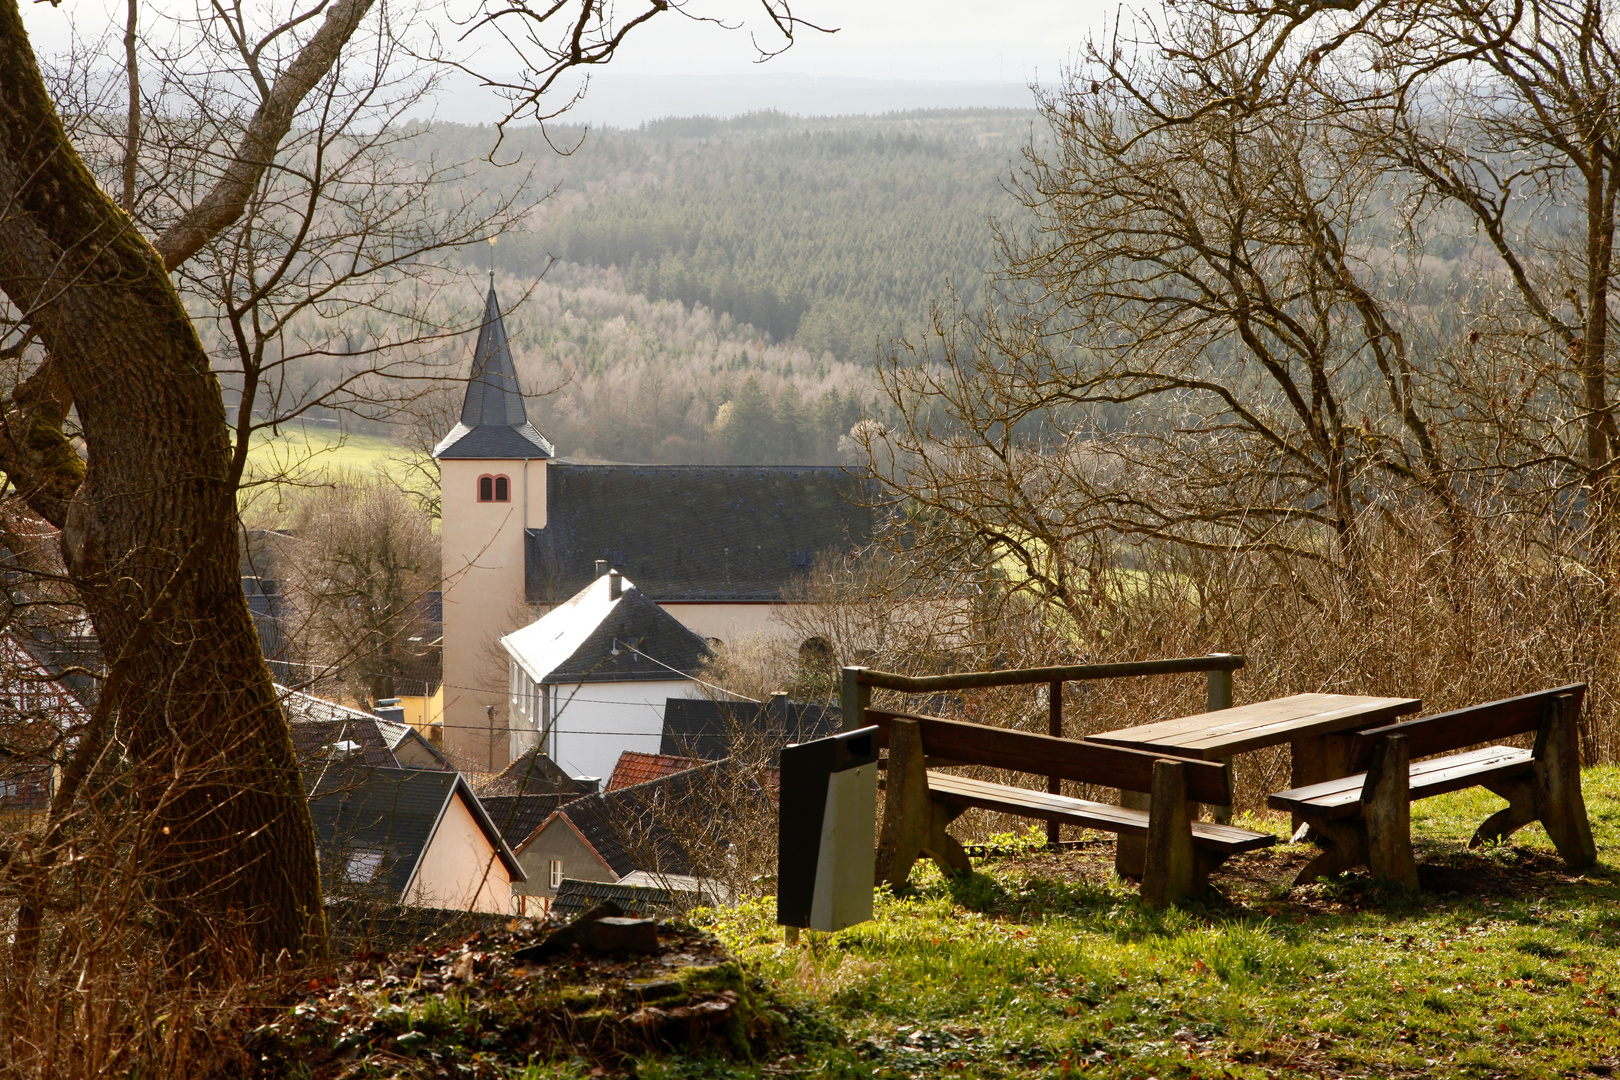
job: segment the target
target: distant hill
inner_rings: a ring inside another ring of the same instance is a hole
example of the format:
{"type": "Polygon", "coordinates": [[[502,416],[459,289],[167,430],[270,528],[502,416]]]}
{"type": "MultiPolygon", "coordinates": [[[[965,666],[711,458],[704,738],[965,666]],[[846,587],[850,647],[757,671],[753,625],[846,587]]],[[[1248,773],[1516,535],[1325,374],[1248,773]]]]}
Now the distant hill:
{"type": "MultiPolygon", "coordinates": [[[[971,302],[992,259],[990,219],[1017,210],[1002,187],[1038,122],[1033,110],[973,109],[807,119],[767,111],[728,119],[689,117],[650,122],[633,131],[559,127],[542,134],[534,127],[510,131],[495,156],[518,165],[481,167],[474,176],[493,193],[526,182],[535,191],[557,188],[527,234],[503,237],[494,255],[498,267],[522,278],[537,273],[551,255],[585,266],[617,267],[631,290],[650,298],[707,307],[757,328],[775,342],[792,340],[812,354],[867,364],[896,336],[918,337],[928,324],[930,307],[954,291],[971,302]],[[571,156],[559,157],[551,147],[577,145],[571,156]]],[[[494,142],[491,127],[436,124],[412,142],[413,153],[476,157],[494,142]]]]}

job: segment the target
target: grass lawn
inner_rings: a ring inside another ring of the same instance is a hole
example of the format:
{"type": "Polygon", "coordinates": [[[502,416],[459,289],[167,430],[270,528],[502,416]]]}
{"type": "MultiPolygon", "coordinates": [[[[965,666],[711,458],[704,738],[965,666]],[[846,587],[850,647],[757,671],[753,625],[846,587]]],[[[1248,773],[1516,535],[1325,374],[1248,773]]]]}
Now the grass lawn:
{"type": "MultiPolygon", "coordinates": [[[[1608,1075],[1620,1068],[1620,873],[1612,868],[1620,842],[1620,770],[1600,767],[1585,774],[1585,792],[1602,863],[1580,875],[1566,873],[1538,826],[1515,835],[1512,845],[1471,852],[1463,846],[1472,831],[1501,801],[1480,790],[1420,802],[1412,808],[1424,893],[1386,892],[1357,875],[1292,890],[1285,885],[1310,852],[1290,844],[1238,858],[1213,879],[1225,898],[1157,914],[1140,906],[1133,887],[1112,877],[1110,841],[1058,855],[1037,852],[983,862],[969,878],[950,882],[920,867],[904,897],[880,893],[875,921],[790,948],[775,925],[773,900],[702,916],[751,969],[828,1023],[837,1036],[791,1058],[755,1066],[672,1059],[644,1061],[637,1076],[1106,1077],[1551,1077],[1608,1075]]],[[[1287,830],[1281,817],[1247,820],[1249,827],[1287,830]]]]}
{"type": "Polygon", "coordinates": [[[387,438],[370,435],[342,434],[325,426],[288,424],[277,434],[265,429],[255,433],[249,454],[247,483],[241,495],[243,510],[253,516],[277,519],[286,512],[287,497],[303,486],[316,486],[344,478],[368,479],[381,473],[412,489],[424,485],[424,478],[404,464],[407,451],[387,438]]]}

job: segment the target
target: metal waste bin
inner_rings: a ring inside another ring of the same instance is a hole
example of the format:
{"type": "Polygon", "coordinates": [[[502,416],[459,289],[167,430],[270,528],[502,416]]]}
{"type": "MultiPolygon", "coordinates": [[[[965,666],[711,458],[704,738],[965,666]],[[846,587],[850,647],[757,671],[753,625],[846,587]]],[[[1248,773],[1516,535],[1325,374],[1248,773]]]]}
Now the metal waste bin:
{"type": "Polygon", "coordinates": [[[832,932],[872,918],[874,879],[878,728],[868,727],[784,748],[780,757],[779,847],[777,893],[777,921],[780,925],[832,932]]]}

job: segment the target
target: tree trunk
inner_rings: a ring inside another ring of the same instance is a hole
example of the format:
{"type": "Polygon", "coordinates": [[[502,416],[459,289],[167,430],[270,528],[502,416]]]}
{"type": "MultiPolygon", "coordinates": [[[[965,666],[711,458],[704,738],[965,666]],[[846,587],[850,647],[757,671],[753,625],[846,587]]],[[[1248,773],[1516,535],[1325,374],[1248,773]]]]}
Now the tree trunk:
{"type": "Polygon", "coordinates": [[[151,896],[178,952],[174,959],[229,973],[282,955],[299,960],[322,952],[324,937],[312,827],[290,739],[238,580],[232,453],[220,390],[201,344],[155,250],[93,179],[66,136],[38,69],[14,0],[0,0],[0,208],[0,287],[23,314],[70,388],[84,431],[88,460],[66,506],[34,506],[61,529],[65,560],[109,661],[127,673],[110,736],[129,769],[127,811],[144,815],[151,896]]]}

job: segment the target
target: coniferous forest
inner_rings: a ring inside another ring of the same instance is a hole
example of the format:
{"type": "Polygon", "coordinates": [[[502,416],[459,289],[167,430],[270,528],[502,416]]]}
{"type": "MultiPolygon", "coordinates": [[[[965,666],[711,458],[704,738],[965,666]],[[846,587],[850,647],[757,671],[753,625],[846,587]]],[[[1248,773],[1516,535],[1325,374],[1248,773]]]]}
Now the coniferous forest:
{"type": "MultiPolygon", "coordinates": [[[[923,343],[934,306],[953,293],[972,306],[993,259],[992,225],[1017,209],[1003,188],[1032,132],[1033,112],[965,110],[812,120],[766,112],[723,121],[703,116],[657,121],[634,131],[517,128],[446,199],[549,194],[525,223],[474,256],[495,269],[503,297],[533,291],[507,318],[515,352],[538,421],[566,455],[595,459],[658,462],[838,462],[848,457],[850,428],[864,416],[883,419],[874,362],[901,342],[923,343]]],[[[416,128],[404,152],[422,158],[474,158],[494,140],[489,127],[439,125],[416,128]]],[[[460,341],[445,347],[446,362],[471,348],[460,341]]]]}

